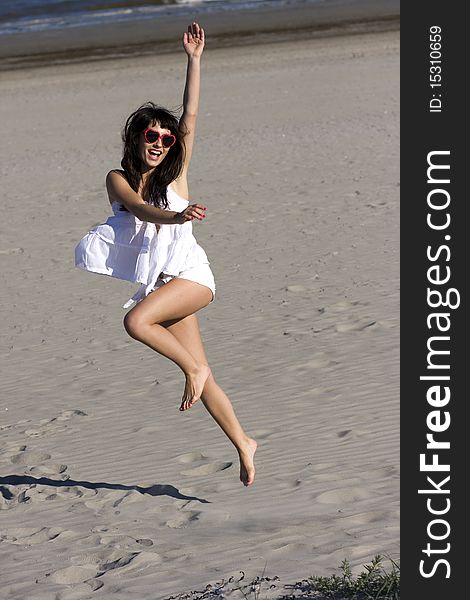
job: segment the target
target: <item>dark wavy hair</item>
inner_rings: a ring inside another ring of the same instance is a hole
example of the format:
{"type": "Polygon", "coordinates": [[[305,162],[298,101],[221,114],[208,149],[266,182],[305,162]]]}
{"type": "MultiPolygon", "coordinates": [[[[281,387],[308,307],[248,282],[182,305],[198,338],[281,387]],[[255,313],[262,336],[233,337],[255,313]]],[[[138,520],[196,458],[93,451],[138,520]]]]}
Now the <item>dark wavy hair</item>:
{"type": "Polygon", "coordinates": [[[142,181],[141,166],[142,162],[139,152],[139,136],[148,128],[158,123],[162,129],[169,129],[172,134],[176,136],[176,142],[169,150],[165,158],[153,171],[148,178],[142,191],[142,198],[148,203],[163,208],[168,208],[168,203],[166,190],[167,186],[179,176],[184,165],[185,149],[183,138],[185,134],[180,125],[176,111],[172,111],[157,105],[149,101],[142,105],[129,116],[122,132],[122,139],[124,146],[121,165],[129,184],[134,191],[138,192],[142,181]]]}

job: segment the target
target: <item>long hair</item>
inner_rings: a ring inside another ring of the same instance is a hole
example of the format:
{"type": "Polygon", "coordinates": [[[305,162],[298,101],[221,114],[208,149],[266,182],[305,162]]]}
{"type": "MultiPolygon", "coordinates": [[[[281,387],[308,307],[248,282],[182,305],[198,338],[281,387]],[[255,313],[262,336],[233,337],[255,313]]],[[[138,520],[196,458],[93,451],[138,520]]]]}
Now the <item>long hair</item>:
{"type": "Polygon", "coordinates": [[[185,133],[180,126],[179,120],[176,113],[153,103],[149,101],[142,105],[129,116],[122,132],[122,139],[124,146],[121,165],[129,184],[134,191],[138,192],[142,181],[141,164],[142,163],[139,152],[139,136],[149,127],[158,123],[162,129],[169,129],[172,134],[176,136],[176,142],[169,150],[163,161],[155,168],[147,179],[141,194],[143,198],[147,203],[163,208],[168,208],[168,203],[166,190],[168,185],[180,175],[184,164],[185,148],[183,140],[185,133]]]}

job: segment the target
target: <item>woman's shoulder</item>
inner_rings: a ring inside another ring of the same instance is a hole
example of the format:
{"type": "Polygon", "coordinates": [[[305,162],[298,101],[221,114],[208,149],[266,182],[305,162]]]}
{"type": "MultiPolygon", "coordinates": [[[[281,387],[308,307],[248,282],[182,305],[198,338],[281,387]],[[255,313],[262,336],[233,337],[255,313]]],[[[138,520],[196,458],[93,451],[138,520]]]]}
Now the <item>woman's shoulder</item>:
{"type": "Polygon", "coordinates": [[[106,178],[106,187],[109,201],[111,205],[115,202],[119,202],[119,196],[130,186],[124,171],[120,169],[113,169],[107,173],[106,178]]]}
{"type": "Polygon", "coordinates": [[[112,193],[118,190],[125,190],[132,187],[129,182],[128,178],[125,171],[120,169],[113,169],[107,173],[105,181],[108,193],[112,193]]]}
{"type": "Polygon", "coordinates": [[[121,178],[127,182],[127,178],[124,170],[120,169],[113,169],[107,173],[106,177],[106,181],[111,180],[117,177],[121,178]]]}

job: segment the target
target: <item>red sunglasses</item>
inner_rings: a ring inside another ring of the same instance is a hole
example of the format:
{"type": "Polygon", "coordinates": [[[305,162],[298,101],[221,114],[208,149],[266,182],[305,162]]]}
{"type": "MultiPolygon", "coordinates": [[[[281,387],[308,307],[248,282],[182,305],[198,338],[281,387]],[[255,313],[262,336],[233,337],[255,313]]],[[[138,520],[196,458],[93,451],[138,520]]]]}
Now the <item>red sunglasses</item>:
{"type": "Polygon", "coordinates": [[[152,144],[156,143],[160,138],[163,148],[170,148],[176,141],[176,137],[171,134],[159,134],[161,133],[151,128],[147,128],[143,133],[145,139],[147,143],[152,144]]]}

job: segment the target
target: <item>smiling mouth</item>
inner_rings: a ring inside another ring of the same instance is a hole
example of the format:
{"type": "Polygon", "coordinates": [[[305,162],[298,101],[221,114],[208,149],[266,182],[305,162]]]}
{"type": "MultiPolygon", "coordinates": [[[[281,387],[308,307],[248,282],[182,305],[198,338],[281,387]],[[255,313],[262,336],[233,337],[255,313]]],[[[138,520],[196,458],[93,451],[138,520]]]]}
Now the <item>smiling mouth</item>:
{"type": "Polygon", "coordinates": [[[158,150],[149,150],[148,153],[151,158],[155,160],[159,158],[163,153],[162,151],[158,150]]]}

